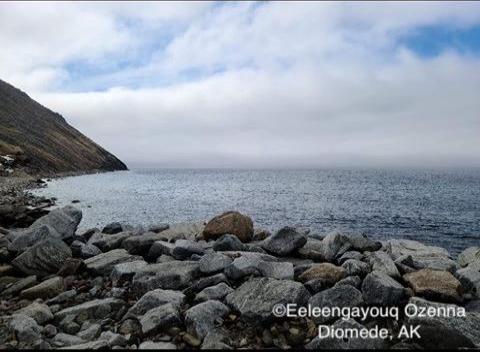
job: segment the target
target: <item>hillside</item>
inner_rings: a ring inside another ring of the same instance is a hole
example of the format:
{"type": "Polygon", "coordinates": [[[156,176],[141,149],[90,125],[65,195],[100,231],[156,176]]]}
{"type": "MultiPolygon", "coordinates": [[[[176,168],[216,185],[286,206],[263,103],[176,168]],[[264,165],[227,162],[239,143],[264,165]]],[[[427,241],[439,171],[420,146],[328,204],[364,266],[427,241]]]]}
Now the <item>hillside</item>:
{"type": "Polygon", "coordinates": [[[25,93],[5,82],[0,79],[0,156],[10,155],[30,174],[51,174],[75,172],[127,170],[126,165],[114,156],[68,124],[61,115],[52,111],[33,100],[25,93]]]}

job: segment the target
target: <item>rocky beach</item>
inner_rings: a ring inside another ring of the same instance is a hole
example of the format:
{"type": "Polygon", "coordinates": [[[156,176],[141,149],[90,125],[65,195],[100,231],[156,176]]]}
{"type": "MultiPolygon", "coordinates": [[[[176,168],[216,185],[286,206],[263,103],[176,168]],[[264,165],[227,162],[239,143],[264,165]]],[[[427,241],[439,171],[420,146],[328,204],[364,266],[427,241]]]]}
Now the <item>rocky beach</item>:
{"type": "Polygon", "coordinates": [[[83,349],[182,349],[293,348],[297,349],[404,348],[480,348],[480,247],[467,248],[455,259],[445,249],[426,245],[416,241],[395,239],[379,242],[362,235],[347,235],[337,232],[321,235],[312,234],[305,228],[284,227],[273,233],[254,227],[251,218],[237,212],[227,212],[204,222],[175,224],[158,223],[143,227],[117,223],[105,224],[104,228],[78,232],[83,213],[73,205],[53,210],[23,229],[2,229],[0,240],[0,348],[83,349]],[[356,331],[383,329],[389,333],[389,338],[349,336],[319,337],[319,326],[333,330],[356,331]],[[397,309],[398,315],[327,315],[324,311],[335,307],[345,312],[397,309]],[[321,308],[324,314],[287,316],[282,306],[321,308]],[[401,334],[410,327],[417,327],[418,336],[401,334]],[[408,313],[405,307],[414,308],[415,313],[408,313]]]}

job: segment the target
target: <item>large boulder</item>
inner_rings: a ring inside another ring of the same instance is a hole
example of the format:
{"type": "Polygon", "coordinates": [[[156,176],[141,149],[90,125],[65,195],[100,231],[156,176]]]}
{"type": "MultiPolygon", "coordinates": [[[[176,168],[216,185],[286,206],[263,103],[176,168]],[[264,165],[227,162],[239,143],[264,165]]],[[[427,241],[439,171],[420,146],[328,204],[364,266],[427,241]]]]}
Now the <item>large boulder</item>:
{"type": "Polygon", "coordinates": [[[322,242],[323,248],[323,256],[327,262],[331,262],[343,255],[346,252],[352,248],[352,245],[349,240],[348,236],[342,234],[338,232],[332,232],[323,238],[322,242]]]}
{"type": "Polygon", "coordinates": [[[401,257],[407,255],[411,255],[413,258],[417,255],[430,255],[443,256],[448,258],[449,254],[447,250],[443,248],[434,246],[429,246],[417,241],[402,239],[392,239],[385,242],[384,245],[386,252],[391,256],[394,261],[401,257]]]}
{"type": "Polygon", "coordinates": [[[62,277],[56,276],[42,282],[39,284],[32,287],[26,289],[21,292],[21,297],[28,299],[38,299],[36,298],[46,299],[54,297],[58,295],[64,291],[65,287],[64,282],[62,277]]]}
{"type": "Polygon", "coordinates": [[[478,264],[479,268],[480,266],[480,247],[469,247],[459,254],[457,260],[459,264],[463,267],[465,267],[471,264],[479,263],[478,264]]]}
{"type": "Polygon", "coordinates": [[[199,261],[199,268],[202,273],[207,274],[211,274],[222,271],[225,268],[232,263],[233,259],[225,254],[213,252],[212,253],[208,253],[203,256],[199,261]]]}
{"type": "Polygon", "coordinates": [[[410,271],[417,271],[423,269],[430,269],[444,271],[448,271],[453,273],[460,268],[457,262],[442,254],[434,253],[426,254],[428,253],[421,253],[414,255],[404,255],[396,259],[395,263],[400,266],[406,268],[410,271]]]}
{"type": "Polygon", "coordinates": [[[400,278],[400,273],[397,267],[392,259],[389,254],[383,251],[375,251],[377,252],[368,253],[365,260],[370,264],[372,271],[382,272],[394,278],[400,278]]]}
{"type": "Polygon", "coordinates": [[[411,287],[416,295],[422,296],[428,299],[450,302],[461,302],[462,299],[461,294],[461,284],[450,272],[427,269],[422,269],[422,270],[404,275],[404,279],[411,287]]]}
{"type": "Polygon", "coordinates": [[[288,255],[304,246],[307,241],[307,237],[302,233],[298,232],[295,228],[291,227],[284,227],[273,235],[264,240],[262,244],[262,248],[271,253],[275,255],[282,256],[288,255]]]}
{"type": "Polygon", "coordinates": [[[366,276],[362,284],[362,291],[365,302],[370,305],[386,306],[388,307],[393,306],[397,306],[405,302],[408,298],[406,289],[398,282],[384,272],[374,271],[366,276]]]}
{"type": "Polygon", "coordinates": [[[330,263],[323,263],[319,264],[315,264],[305,271],[298,277],[301,282],[306,282],[315,279],[320,279],[328,285],[332,285],[344,278],[347,274],[344,268],[335,265],[330,263]]]}
{"type": "Polygon", "coordinates": [[[125,249],[115,249],[108,252],[100,254],[94,257],[89,258],[84,261],[87,268],[93,272],[97,274],[104,275],[110,275],[111,272],[114,266],[121,263],[136,261],[144,259],[142,257],[129,254],[125,249]]]}
{"type": "Polygon", "coordinates": [[[230,211],[217,216],[210,220],[205,227],[203,231],[204,240],[214,240],[225,234],[232,234],[238,237],[243,243],[251,241],[253,234],[253,222],[249,217],[234,211],[230,211]]]}
{"type": "Polygon", "coordinates": [[[66,259],[71,258],[72,254],[70,249],[62,240],[56,239],[46,239],[29,248],[13,260],[11,264],[17,269],[25,274],[32,275],[45,276],[57,272],[63,265],[66,259]]]}
{"type": "Polygon", "coordinates": [[[9,330],[14,333],[14,334],[18,342],[31,343],[37,340],[41,337],[41,328],[38,324],[33,318],[23,314],[14,314],[9,322],[9,330]]]}
{"type": "Polygon", "coordinates": [[[265,321],[273,318],[272,310],[275,305],[280,304],[285,305],[291,303],[300,306],[305,305],[310,297],[309,291],[300,283],[288,280],[280,280],[269,278],[252,278],[244,283],[233,292],[226,296],[226,303],[241,314],[242,318],[255,321],[265,321]]]}
{"type": "Polygon", "coordinates": [[[215,326],[219,320],[229,313],[230,309],[221,302],[214,300],[209,300],[193,307],[186,311],[185,316],[185,322],[188,332],[202,339],[211,331],[214,330],[215,326]]]}

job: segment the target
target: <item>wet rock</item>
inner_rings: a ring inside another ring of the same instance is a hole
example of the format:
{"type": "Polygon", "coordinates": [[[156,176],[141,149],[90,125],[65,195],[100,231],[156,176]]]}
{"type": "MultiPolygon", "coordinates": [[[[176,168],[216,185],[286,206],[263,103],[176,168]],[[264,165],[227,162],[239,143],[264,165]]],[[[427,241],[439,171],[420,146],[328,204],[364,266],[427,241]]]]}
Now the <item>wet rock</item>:
{"type": "Polygon", "coordinates": [[[380,271],[374,271],[366,276],[362,284],[362,291],[365,302],[370,305],[389,306],[396,306],[406,301],[407,297],[406,289],[399,283],[385,273],[380,271]]]}
{"type": "Polygon", "coordinates": [[[32,318],[39,324],[42,325],[47,322],[53,319],[53,315],[50,309],[47,305],[36,302],[34,302],[29,305],[17,311],[13,314],[22,314],[32,318]]]}
{"type": "Polygon", "coordinates": [[[394,278],[400,278],[400,273],[394,262],[390,256],[390,255],[383,251],[378,251],[367,254],[366,260],[371,266],[372,271],[382,272],[394,278]]]}
{"type": "Polygon", "coordinates": [[[131,231],[122,232],[113,234],[96,233],[88,240],[87,244],[95,246],[103,252],[107,252],[116,249],[121,248],[123,241],[133,236],[131,231]]]}
{"type": "Polygon", "coordinates": [[[473,263],[479,263],[480,265],[480,247],[470,247],[461,252],[458,256],[458,260],[457,260],[460,266],[465,267],[473,263]]]}
{"type": "Polygon", "coordinates": [[[199,267],[197,262],[187,261],[173,261],[171,262],[148,265],[135,275],[132,281],[132,290],[138,295],[142,295],[147,292],[157,288],[177,290],[186,287],[196,278],[200,275],[199,267]]]}
{"type": "Polygon", "coordinates": [[[19,342],[23,342],[30,343],[35,341],[41,338],[41,333],[42,329],[33,318],[22,314],[16,314],[11,317],[9,324],[9,328],[11,332],[15,334],[16,338],[19,342]]]}
{"type": "Polygon", "coordinates": [[[57,321],[59,321],[69,315],[79,316],[80,314],[87,318],[96,318],[100,319],[108,316],[111,312],[115,312],[119,309],[125,305],[124,301],[118,299],[112,298],[106,298],[104,299],[97,299],[90,301],[77,305],[66,308],[56,313],[54,316],[57,321]]]}
{"type": "Polygon", "coordinates": [[[168,303],[152,309],[145,313],[140,319],[140,323],[142,327],[142,332],[147,335],[155,333],[167,328],[177,326],[181,324],[181,318],[177,307],[172,304],[168,303]]]}
{"type": "Polygon", "coordinates": [[[113,267],[110,276],[113,286],[118,286],[125,282],[130,281],[136,273],[148,265],[148,263],[143,260],[138,260],[117,264],[113,267]]]}
{"type": "Polygon", "coordinates": [[[14,295],[22,291],[23,290],[33,286],[38,283],[37,282],[37,277],[34,275],[32,275],[14,282],[6,287],[6,289],[1,292],[2,297],[3,296],[7,296],[14,295]]]}
{"type": "Polygon", "coordinates": [[[215,300],[222,301],[226,296],[234,291],[232,288],[225,283],[222,282],[214,286],[208,287],[204,289],[195,296],[195,302],[202,302],[210,300],[215,300]]]}
{"type": "Polygon", "coordinates": [[[107,234],[114,234],[119,233],[123,231],[123,227],[121,223],[117,222],[114,222],[107,225],[103,228],[102,233],[107,234]]]}
{"type": "Polygon", "coordinates": [[[56,239],[48,239],[42,241],[26,250],[14,259],[11,264],[18,270],[26,274],[31,275],[45,276],[58,271],[66,260],[72,256],[71,250],[63,241],[56,239]]]}
{"type": "Polygon", "coordinates": [[[127,318],[142,316],[144,314],[148,311],[159,306],[166,304],[170,304],[177,308],[181,307],[185,300],[185,296],[182,292],[170,290],[156,289],[151,291],[144,294],[128,311],[125,315],[124,319],[127,318]]]}
{"type": "Polygon", "coordinates": [[[186,311],[185,316],[185,324],[189,333],[193,334],[202,340],[208,333],[208,332],[214,330],[215,326],[218,325],[217,322],[229,313],[230,309],[221,302],[213,300],[209,300],[193,307],[186,311]]]}
{"type": "MultiPolygon", "coordinates": [[[[323,350],[343,350],[354,349],[359,350],[382,349],[386,349],[388,345],[385,340],[378,338],[364,338],[360,337],[356,338],[345,338],[327,337],[321,338],[318,336],[305,346],[306,349],[323,350]]],[[[340,319],[333,324],[332,328],[341,330],[352,329],[359,331],[366,328],[366,327],[351,319],[346,320],[340,319]]],[[[325,326],[323,330],[328,329],[325,326]]]]}
{"type": "Polygon", "coordinates": [[[404,275],[404,279],[412,288],[416,295],[422,296],[428,299],[450,302],[461,302],[461,284],[451,273],[444,271],[440,271],[429,269],[423,269],[416,272],[404,275]]]}
{"type": "MultiPolygon", "coordinates": [[[[362,293],[354,287],[349,285],[343,285],[337,286],[337,285],[329,289],[320,292],[311,297],[308,303],[314,307],[341,307],[339,308],[348,307],[355,307],[362,306],[364,303],[362,293]]],[[[318,324],[323,324],[343,317],[340,316],[336,317],[330,317],[322,315],[318,317],[314,317],[314,321],[318,324]]]]}
{"type": "Polygon", "coordinates": [[[336,266],[332,264],[328,263],[323,263],[319,264],[315,264],[305,271],[298,277],[301,282],[306,282],[315,279],[321,279],[328,284],[332,285],[342,279],[346,276],[346,272],[344,268],[336,266]]]}
{"type": "Polygon", "coordinates": [[[304,305],[310,297],[310,295],[304,286],[300,283],[288,280],[280,280],[268,278],[253,278],[243,284],[233,292],[226,296],[225,302],[237,311],[241,313],[242,317],[249,320],[256,320],[260,321],[265,320],[272,319],[272,309],[277,304],[295,303],[298,305],[304,305]]]}
{"type": "Polygon", "coordinates": [[[304,246],[307,242],[307,238],[304,234],[297,232],[295,228],[291,227],[284,227],[276,233],[265,240],[262,244],[262,248],[269,252],[279,256],[286,256],[304,246]]]}
{"type": "Polygon", "coordinates": [[[225,268],[232,263],[233,259],[228,256],[221,253],[206,253],[199,261],[199,268],[202,273],[207,274],[211,274],[216,273],[221,271],[225,268]]]}
{"type": "Polygon", "coordinates": [[[370,265],[364,262],[358,260],[352,259],[348,259],[340,266],[345,269],[347,276],[356,276],[363,277],[367,275],[371,270],[370,265]]]}
{"type": "Polygon", "coordinates": [[[172,251],[172,255],[175,259],[180,260],[189,259],[193,254],[203,255],[205,251],[203,247],[197,242],[192,241],[188,240],[177,240],[174,247],[172,251]]]}
{"type": "Polygon", "coordinates": [[[135,261],[142,260],[142,257],[129,254],[126,250],[122,249],[116,249],[110,251],[85,260],[84,262],[88,269],[97,274],[102,275],[109,275],[115,265],[122,263],[135,261]]]}
{"type": "Polygon", "coordinates": [[[251,241],[253,234],[253,222],[249,217],[237,212],[233,211],[231,212],[227,212],[215,217],[208,222],[203,231],[204,240],[214,240],[225,234],[232,234],[239,238],[239,240],[245,243],[251,241]]]}
{"type": "Polygon", "coordinates": [[[139,345],[138,349],[143,350],[173,350],[177,349],[176,345],[172,343],[168,342],[162,342],[144,341],[139,345]]]}

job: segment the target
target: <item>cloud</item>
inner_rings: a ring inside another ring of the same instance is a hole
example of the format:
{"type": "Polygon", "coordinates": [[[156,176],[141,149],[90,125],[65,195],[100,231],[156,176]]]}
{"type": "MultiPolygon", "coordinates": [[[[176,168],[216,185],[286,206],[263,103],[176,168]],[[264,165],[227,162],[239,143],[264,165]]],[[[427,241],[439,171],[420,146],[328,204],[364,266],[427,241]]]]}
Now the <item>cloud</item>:
{"type": "Polygon", "coordinates": [[[480,165],[478,154],[480,127],[478,116],[480,106],[476,94],[480,87],[480,61],[478,57],[464,55],[451,48],[432,58],[421,57],[403,44],[400,39],[426,26],[438,26],[459,30],[480,25],[480,3],[394,3],[380,4],[335,2],[327,3],[241,3],[142,3],[137,6],[127,3],[54,4],[38,10],[36,17],[24,15],[29,4],[15,4],[0,16],[8,19],[7,24],[0,24],[0,40],[8,40],[18,53],[16,61],[13,54],[0,54],[0,75],[30,90],[32,96],[45,105],[63,114],[73,125],[132,165],[175,167],[308,167],[338,165],[480,165]],[[34,35],[29,32],[32,27],[39,30],[34,35]],[[73,73],[71,63],[80,68],[73,73]]]}

